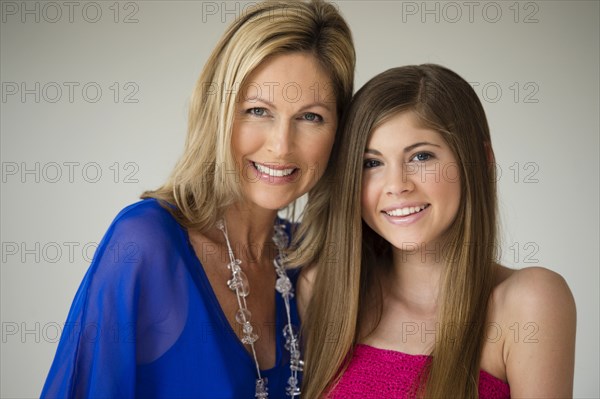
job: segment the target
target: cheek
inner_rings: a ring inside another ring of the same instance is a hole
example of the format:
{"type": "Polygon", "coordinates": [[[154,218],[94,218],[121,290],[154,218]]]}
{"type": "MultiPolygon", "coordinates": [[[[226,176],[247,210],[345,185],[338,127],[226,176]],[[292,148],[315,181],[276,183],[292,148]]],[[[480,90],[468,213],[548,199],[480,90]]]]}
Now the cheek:
{"type": "Polygon", "coordinates": [[[377,202],[377,190],[373,183],[372,179],[366,174],[363,174],[361,193],[361,210],[363,217],[366,221],[370,219],[370,214],[376,210],[377,202]]]}
{"type": "Polygon", "coordinates": [[[372,181],[370,185],[367,177],[363,175],[363,181],[361,195],[361,216],[364,222],[375,232],[381,236],[381,232],[378,227],[377,218],[377,206],[379,201],[378,190],[373,186],[372,181]]]}
{"type": "Polygon", "coordinates": [[[243,126],[245,125],[238,126],[234,125],[232,132],[232,148],[233,154],[236,159],[239,159],[248,154],[253,152],[262,145],[264,138],[262,137],[261,130],[251,126],[243,126]]]}
{"type": "Polygon", "coordinates": [[[453,211],[455,216],[457,214],[460,206],[461,198],[461,187],[459,183],[454,183],[452,189],[451,195],[454,200],[454,207],[453,211]]]}
{"type": "Polygon", "coordinates": [[[232,131],[231,142],[231,147],[234,158],[236,159],[240,158],[242,153],[243,153],[243,146],[242,133],[240,128],[234,125],[234,127],[232,131]]]}
{"type": "Polygon", "coordinates": [[[461,197],[461,188],[460,183],[455,181],[456,182],[446,182],[438,187],[437,193],[440,197],[445,199],[446,204],[448,213],[455,217],[458,211],[460,205],[461,197]]]}
{"type": "Polygon", "coordinates": [[[315,147],[317,150],[316,158],[320,161],[324,163],[324,168],[329,160],[333,146],[333,141],[334,136],[332,135],[331,137],[320,141],[320,142],[315,144],[315,147]]]}
{"type": "Polygon", "coordinates": [[[323,174],[329,160],[335,137],[335,131],[320,131],[318,132],[308,132],[302,141],[299,145],[300,148],[304,149],[304,158],[311,168],[314,168],[323,174]]]}

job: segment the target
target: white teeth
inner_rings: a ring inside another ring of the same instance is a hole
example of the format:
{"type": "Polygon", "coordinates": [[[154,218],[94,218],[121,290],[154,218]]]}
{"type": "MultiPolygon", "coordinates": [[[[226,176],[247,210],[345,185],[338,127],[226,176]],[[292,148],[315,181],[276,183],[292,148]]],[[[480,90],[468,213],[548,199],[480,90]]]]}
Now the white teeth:
{"type": "Polygon", "coordinates": [[[426,205],[421,205],[423,206],[412,207],[408,207],[396,209],[390,211],[386,211],[385,213],[390,216],[407,216],[416,213],[420,212],[428,206],[426,205]]]}
{"type": "Polygon", "coordinates": [[[253,163],[257,170],[262,173],[266,174],[272,177],[282,177],[290,175],[294,172],[295,168],[287,169],[273,169],[263,165],[257,163],[253,163]]]}

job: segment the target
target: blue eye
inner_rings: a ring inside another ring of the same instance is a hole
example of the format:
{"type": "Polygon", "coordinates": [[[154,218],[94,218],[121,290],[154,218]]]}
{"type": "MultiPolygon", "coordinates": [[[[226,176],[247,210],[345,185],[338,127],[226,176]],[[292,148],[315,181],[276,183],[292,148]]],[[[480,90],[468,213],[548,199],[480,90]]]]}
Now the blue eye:
{"type": "Polygon", "coordinates": [[[381,162],[377,160],[373,159],[365,159],[363,163],[363,167],[364,169],[368,169],[376,167],[381,165],[381,162]]]}
{"type": "Polygon", "coordinates": [[[424,152],[419,152],[421,153],[417,153],[411,160],[414,160],[420,162],[424,162],[429,160],[434,157],[433,156],[432,154],[424,152]]]}
{"type": "Polygon", "coordinates": [[[309,112],[303,115],[303,119],[310,122],[314,122],[318,123],[323,122],[323,117],[320,115],[315,113],[309,112]]]}
{"type": "Polygon", "coordinates": [[[264,108],[258,107],[253,107],[255,108],[251,108],[246,111],[248,114],[259,117],[263,117],[266,116],[267,112],[268,111],[264,108]]]}

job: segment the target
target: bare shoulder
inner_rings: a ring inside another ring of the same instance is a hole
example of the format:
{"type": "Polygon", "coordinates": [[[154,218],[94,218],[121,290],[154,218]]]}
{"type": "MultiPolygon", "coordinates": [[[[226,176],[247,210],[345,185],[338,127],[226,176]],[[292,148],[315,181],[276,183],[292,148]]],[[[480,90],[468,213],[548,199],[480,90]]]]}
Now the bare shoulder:
{"type": "Polygon", "coordinates": [[[312,295],[314,283],[316,275],[316,267],[312,265],[302,267],[300,274],[298,278],[296,290],[297,296],[297,303],[299,315],[301,320],[305,320],[305,314],[312,295]]]}
{"type": "Polygon", "coordinates": [[[547,310],[553,313],[560,309],[569,312],[575,312],[575,304],[573,296],[565,280],[560,274],[543,267],[532,267],[515,270],[498,265],[497,281],[492,296],[498,301],[498,305],[502,307],[504,312],[508,311],[516,316],[529,314],[534,315],[541,311],[547,310]]]}
{"type": "Polygon", "coordinates": [[[576,323],[576,311],[574,298],[564,278],[557,273],[542,267],[535,267],[513,270],[498,265],[497,272],[497,280],[491,298],[491,313],[502,334],[502,356],[506,378],[511,388],[511,396],[528,398],[561,397],[572,397],[576,323]]]}

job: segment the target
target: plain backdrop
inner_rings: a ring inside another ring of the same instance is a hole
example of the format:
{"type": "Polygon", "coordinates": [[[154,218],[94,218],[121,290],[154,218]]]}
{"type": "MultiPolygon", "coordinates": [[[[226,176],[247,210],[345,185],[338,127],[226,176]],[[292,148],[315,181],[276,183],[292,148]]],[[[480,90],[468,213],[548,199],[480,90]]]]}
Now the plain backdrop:
{"type": "MultiPolygon", "coordinates": [[[[53,357],[68,309],[100,238],[118,211],[136,200],[142,191],[158,187],[166,178],[183,148],[189,95],[209,53],[228,24],[246,11],[252,3],[183,1],[2,1],[0,30],[2,99],[0,104],[2,184],[1,201],[1,398],[38,397],[53,357]]],[[[599,3],[595,1],[467,1],[463,2],[383,1],[339,1],[338,6],[351,26],[357,50],[356,88],[384,69],[407,64],[434,62],[450,67],[471,83],[482,100],[489,119],[498,164],[503,263],[516,268],[541,265],[562,274],[573,291],[578,309],[577,344],[574,396],[578,398],[600,398],[599,381],[599,73],[599,3]]],[[[532,331],[518,324],[505,333],[521,340],[532,331]]]]}

